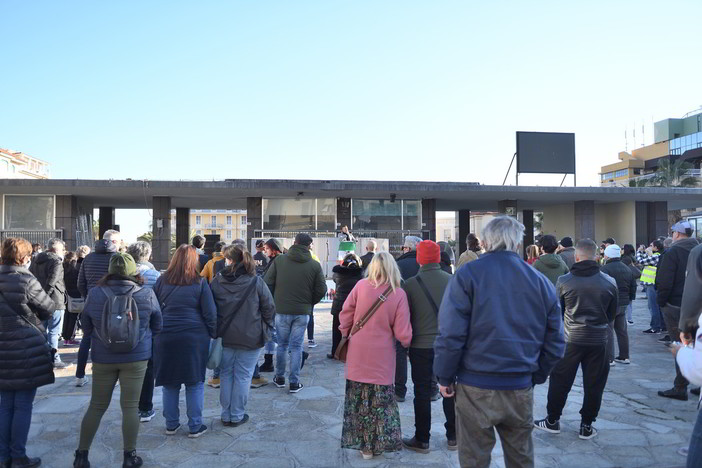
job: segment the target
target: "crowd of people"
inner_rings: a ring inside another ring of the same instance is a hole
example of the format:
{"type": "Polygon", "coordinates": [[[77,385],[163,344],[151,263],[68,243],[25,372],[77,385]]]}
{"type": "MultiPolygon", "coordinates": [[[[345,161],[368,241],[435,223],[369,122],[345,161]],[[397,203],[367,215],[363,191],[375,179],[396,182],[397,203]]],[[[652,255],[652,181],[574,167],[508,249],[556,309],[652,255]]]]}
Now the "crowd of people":
{"type": "MultiPolygon", "coordinates": [[[[611,366],[631,363],[627,325],[633,323],[632,306],[640,282],[646,293],[651,320],[645,334],[660,334],[675,357],[676,376],[672,389],[658,392],[661,397],[688,400],[688,384],[702,384],[702,251],[687,221],[671,226],[672,238],[654,239],[649,246],[618,245],[611,237],[598,246],[593,240],[543,235],[521,255],[525,227],[512,217],[499,216],[485,226],[481,239],[471,233],[455,266],[450,246],[407,235],[397,260],[371,240],[362,256],[350,252],[333,268],[332,343],[326,358],[344,360],[346,381],[341,447],[358,450],[364,459],[405,448],[424,454],[430,452],[431,402],[442,398],[447,449],[457,450],[461,467],[488,467],[498,431],[507,467],[534,467],[533,429],[560,434],[560,417],[580,367],[584,388],[579,437],[586,440],[597,436],[596,422],[611,366]],[[407,396],[408,360],[414,389],[414,434],[403,437],[398,406],[407,396]],[[548,398],[544,419],[534,419],[533,388],[548,381],[548,398]]],[[[42,460],[28,457],[25,450],[36,388],[54,383],[54,370],[68,367],[58,352],[59,334],[67,347],[79,345],[75,374],[77,386],[92,385],[91,400],[81,423],[74,468],[89,468],[89,450],[118,383],[120,387],[124,467],[140,467],[144,461],[136,454],[139,426],[155,417],[153,387],[162,387],[165,434],[176,435],[181,429],[179,394],[185,388],[188,438],[199,438],[209,430],[203,421],[205,383],[219,389],[222,426],[237,427],[250,421],[246,410],[250,390],[270,383],[260,373],[273,372],[272,384],[293,394],[304,390],[300,372],[309,356],[303,349],[307,332],[308,347],[315,347],[313,309],[328,292],[325,278],[310,235],[300,232],[288,250],[276,239],[258,241],[253,255],[242,240],[216,244],[212,257],[204,253],[205,240],[200,236],[176,249],[165,272],[158,272],[150,262],[151,245],[141,241],[125,246],[118,231],[110,230],[91,249],[85,246],[69,253],[60,239],[48,240],[45,251],[18,237],[3,241],[0,276],[0,467],[37,468],[42,460]],[[92,382],[85,373],[89,357],[92,362],[92,382]]],[[[688,467],[702,460],[702,416],[698,416],[689,448],[688,467]]],[[[347,227],[338,235],[343,242],[356,240],[347,227]]]]}

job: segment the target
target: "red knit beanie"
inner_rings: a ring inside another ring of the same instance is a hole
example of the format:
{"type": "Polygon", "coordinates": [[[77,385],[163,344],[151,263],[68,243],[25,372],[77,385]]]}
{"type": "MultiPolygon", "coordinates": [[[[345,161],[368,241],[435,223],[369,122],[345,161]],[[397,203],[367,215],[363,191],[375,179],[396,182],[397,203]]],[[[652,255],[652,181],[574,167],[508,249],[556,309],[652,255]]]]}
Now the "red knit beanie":
{"type": "Polygon", "coordinates": [[[417,261],[420,265],[424,265],[432,263],[440,263],[441,254],[440,250],[440,246],[436,243],[430,240],[424,240],[418,244],[417,251],[417,261]]]}

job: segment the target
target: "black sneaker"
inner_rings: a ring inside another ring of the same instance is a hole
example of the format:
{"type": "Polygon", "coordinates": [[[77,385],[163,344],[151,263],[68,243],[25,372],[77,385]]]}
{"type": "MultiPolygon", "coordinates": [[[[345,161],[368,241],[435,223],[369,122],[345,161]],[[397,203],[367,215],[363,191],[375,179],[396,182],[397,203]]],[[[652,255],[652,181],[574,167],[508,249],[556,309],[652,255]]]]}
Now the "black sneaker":
{"type": "Polygon", "coordinates": [[[698,396],[700,396],[700,387],[695,387],[697,388],[692,388],[690,391],[691,394],[698,396]]]}
{"type": "Polygon", "coordinates": [[[548,417],[541,420],[534,421],[534,427],[549,433],[558,434],[560,433],[560,424],[559,419],[553,422],[549,421],[548,417]]]}
{"type": "Polygon", "coordinates": [[[223,422],[224,427],[225,426],[232,427],[237,427],[244,424],[248,421],[249,421],[249,415],[245,413],[243,417],[240,421],[236,422],[231,421],[229,422],[223,422]]]}
{"type": "Polygon", "coordinates": [[[597,435],[597,431],[591,424],[589,425],[582,423],[581,424],[580,428],[579,437],[580,439],[587,440],[591,439],[597,435]]]}
{"type": "Polygon", "coordinates": [[[658,395],[662,397],[674,399],[682,401],[687,401],[688,399],[687,389],[685,388],[680,389],[674,387],[670,389],[665,391],[658,391],[658,395]]]}
{"type": "Polygon", "coordinates": [[[299,383],[290,383],[289,388],[289,393],[296,393],[300,391],[304,386],[302,383],[298,382],[299,383]]]}
{"type": "Polygon", "coordinates": [[[658,342],[666,344],[671,342],[671,339],[669,335],[666,335],[664,336],[658,340],[658,342]]]}
{"type": "Polygon", "coordinates": [[[276,386],[278,388],[284,388],[285,386],[285,377],[280,377],[276,376],[275,378],[274,376],[273,382],[276,386]]]}
{"type": "Polygon", "coordinates": [[[38,468],[41,464],[41,459],[37,457],[31,458],[25,456],[21,458],[17,459],[12,459],[10,467],[14,468],[38,468]]]}
{"type": "Polygon", "coordinates": [[[190,432],[188,435],[189,438],[197,438],[207,432],[208,428],[206,425],[201,425],[199,429],[198,430],[194,432],[190,432]]]}
{"type": "Polygon", "coordinates": [[[395,397],[397,402],[404,402],[405,400],[405,396],[403,396],[396,394],[395,397]]]}
{"type": "Polygon", "coordinates": [[[402,442],[404,447],[410,450],[420,453],[427,454],[430,452],[429,447],[429,443],[425,443],[417,441],[415,437],[410,438],[402,438],[402,442]]]}
{"type": "Polygon", "coordinates": [[[166,435],[175,435],[181,427],[182,426],[180,423],[175,427],[171,429],[167,428],[166,429],[166,435]]]}
{"type": "Polygon", "coordinates": [[[647,334],[659,334],[661,330],[653,328],[649,328],[649,329],[642,331],[642,333],[647,334]]]}
{"type": "Polygon", "coordinates": [[[127,451],[124,452],[124,457],[123,468],[137,468],[143,466],[143,461],[141,457],[137,456],[136,450],[134,450],[129,452],[127,451]]]}
{"type": "Polygon", "coordinates": [[[154,410],[149,410],[151,411],[142,411],[139,413],[140,417],[140,422],[148,422],[152,420],[155,415],[156,414],[154,410]]]}
{"type": "Polygon", "coordinates": [[[447,439],[448,450],[453,451],[459,450],[458,449],[457,441],[454,437],[453,439],[449,438],[450,439],[447,439]]]}

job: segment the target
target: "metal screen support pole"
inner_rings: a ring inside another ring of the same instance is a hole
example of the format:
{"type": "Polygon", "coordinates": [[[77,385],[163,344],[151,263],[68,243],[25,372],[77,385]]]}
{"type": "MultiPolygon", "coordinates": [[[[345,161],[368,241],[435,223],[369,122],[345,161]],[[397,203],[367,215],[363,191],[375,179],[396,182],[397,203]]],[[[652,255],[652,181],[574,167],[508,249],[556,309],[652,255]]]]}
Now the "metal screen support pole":
{"type": "MultiPolygon", "coordinates": [[[[503,181],[503,184],[501,185],[505,185],[509,172],[510,171],[515,159],[517,155],[517,153],[515,152],[511,161],[507,172],[503,181]]],[[[518,181],[518,178],[517,179],[518,181]]]]}

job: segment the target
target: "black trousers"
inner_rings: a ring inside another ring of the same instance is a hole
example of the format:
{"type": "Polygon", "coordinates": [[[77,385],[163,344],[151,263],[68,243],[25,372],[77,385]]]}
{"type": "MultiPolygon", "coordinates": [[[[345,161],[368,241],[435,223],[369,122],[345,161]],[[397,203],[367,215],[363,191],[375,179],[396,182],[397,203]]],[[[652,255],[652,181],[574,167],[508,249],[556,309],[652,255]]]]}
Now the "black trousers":
{"type": "Polygon", "coordinates": [[[62,336],[64,340],[71,340],[75,337],[76,325],[80,314],[71,313],[66,310],[64,317],[62,329],[62,336]]]}
{"type": "MultiPolygon", "coordinates": [[[[431,419],[431,399],[435,382],[433,374],[433,368],[434,352],[432,348],[423,349],[419,348],[409,348],[409,358],[411,366],[411,375],[414,386],[415,437],[418,442],[428,443],[430,439],[431,419]]],[[[447,439],[456,440],[455,398],[443,398],[443,408],[446,419],[445,427],[447,439]]]]}
{"type": "Polygon", "coordinates": [[[144,376],[138,407],[139,411],[151,411],[153,408],[153,395],[155,382],[154,378],[153,363],[153,358],[148,360],[146,372],[144,376]]]}
{"type": "Polygon", "coordinates": [[[582,365],[584,395],[582,408],[580,412],[583,423],[590,424],[596,420],[600,408],[603,393],[609,373],[609,367],[607,347],[607,343],[593,346],[567,343],[564,357],[557,364],[551,374],[549,384],[547,410],[550,421],[559,420],[576,376],[578,368],[582,365]]]}
{"type": "MultiPolygon", "coordinates": [[[[680,311],[680,307],[675,306],[668,304],[660,309],[661,311],[669,334],[672,341],[679,341],[680,329],[679,330],[680,311]]],[[[686,390],[689,383],[687,379],[682,374],[675,358],[674,360],[675,364],[676,376],[674,380],[674,388],[681,390],[686,390]]]]}
{"type": "Polygon", "coordinates": [[[339,315],[338,313],[333,315],[332,332],[332,345],[331,354],[334,355],[342,337],[342,335],[339,329],[340,324],[339,315]]]}
{"type": "Polygon", "coordinates": [[[406,396],[407,390],[406,384],[407,382],[407,348],[404,348],[399,341],[396,341],[396,362],[395,385],[395,394],[403,398],[406,396]]]}

